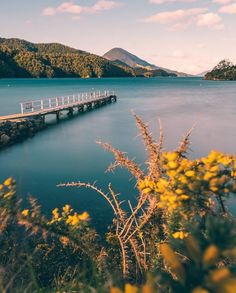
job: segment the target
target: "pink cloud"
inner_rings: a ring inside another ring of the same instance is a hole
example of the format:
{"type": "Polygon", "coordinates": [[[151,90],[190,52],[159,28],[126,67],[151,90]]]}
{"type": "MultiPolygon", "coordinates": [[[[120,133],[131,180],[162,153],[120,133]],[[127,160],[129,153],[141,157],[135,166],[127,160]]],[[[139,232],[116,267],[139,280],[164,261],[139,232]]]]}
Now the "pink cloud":
{"type": "Polygon", "coordinates": [[[123,5],[119,2],[105,0],[101,0],[99,1],[91,8],[95,11],[110,10],[121,6],[123,5]]]}
{"type": "Polygon", "coordinates": [[[174,11],[167,11],[158,13],[148,17],[143,20],[144,22],[151,23],[155,23],[155,22],[163,24],[181,23],[186,21],[191,20],[192,17],[198,15],[207,11],[207,9],[205,8],[194,8],[192,9],[183,10],[181,9],[174,11]]]}
{"type": "Polygon", "coordinates": [[[236,14],[236,3],[232,3],[234,4],[226,5],[224,6],[219,9],[219,12],[229,14],[236,14]]]}
{"type": "Polygon", "coordinates": [[[114,1],[110,0],[98,0],[94,5],[90,6],[84,6],[76,4],[75,3],[74,1],[68,2],[64,2],[60,5],[56,7],[48,7],[43,10],[42,14],[45,16],[52,16],[61,13],[66,13],[78,15],[83,14],[93,14],[101,11],[114,9],[123,5],[121,2],[114,1]]]}
{"type": "Polygon", "coordinates": [[[172,30],[178,30],[183,29],[187,27],[193,23],[196,22],[196,17],[199,15],[206,13],[209,10],[206,8],[191,8],[193,9],[188,9],[184,10],[180,9],[175,11],[167,11],[158,13],[143,19],[143,22],[150,23],[159,23],[163,25],[168,25],[168,28],[172,30]]]}
{"type": "Polygon", "coordinates": [[[52,16],[56,14],[57,12],[57,10],[56,9],[52,7],[49,7],[43,10],[43,15],[46,16],[52,16]]]}
{"type": "Polygon", "coordinates": [[[234,0],[213,0],[213,3],[224,4],[228,4],[232,2],[234,0]]]}
{"type": "Polygon", "coordinates": [[[180,9],[175,11],[169,11],[161,12],[143,19],[143,22],[150,23],[159,23],[163,25],[167,25],[167,29],[175,30],[179,30],[184,29],[191,25],[195,25],[201,27],[208,27],[214,29],[221,30],[219,29],[224,29],[224,25],[222,23],[222,18],[218,14],[209,12],[207,8],[193,8],[184,10],[180,9]]]}
{"type": "Polygon", "coordinates": [[[148,1],[152,4],[160,4],[174,2],[182,2],[189,3],[187,2],[191,3],[197,1],[195,0],[150,0],[148,1]]]}
{"type": "Polygon", "coordinates": [[[67,13],[76,14],[80,14],[83,10],[82,6],[74,4],[72,3],[74,2],[65,2],[63,3],[56,8],[56,11],[60,13],[67,13]]]}
{"type": "Polygon", "coordinates": [[[223,29],[224,27],[222,23],[222,19],[218,14],[214,13],[205,13],[207,14],[202,14],[197,17],[197,23],[195,23],[199,26],[205,26],[210,27],[216,29],[223,29]]]}

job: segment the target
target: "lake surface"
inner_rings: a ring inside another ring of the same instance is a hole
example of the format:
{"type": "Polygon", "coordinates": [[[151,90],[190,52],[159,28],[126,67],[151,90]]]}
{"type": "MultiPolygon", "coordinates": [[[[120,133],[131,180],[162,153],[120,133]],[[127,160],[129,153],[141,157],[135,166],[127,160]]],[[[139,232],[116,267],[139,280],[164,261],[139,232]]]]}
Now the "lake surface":
{"type": "MultiPolygon", "coordinates": [[[[20,112],[19,102],[35,99],[58,96],[94,90],[115,90],[118,97],[117,102],[49,127],[34,137],[0,152],[0,182],[11,175],[17,180],[19,193],[24,199],[31,195],[37,198],[44,211],[48,213],[55,207],[60,207],[66,203],[71,204],[75,209],[81,211],[86,210],[91,214],[94,224],[102,230],[110,221],[112,213],[106,201],[95,193],[89,190],[73,188],[60,189],[56,187],[57,183],[72,181],[96,182],[97,186],[107,191],[107,185],[111,182],[122,199],[134,199],[136,194],[131,176],[125,170],[117,170],[115,174],[103,173],[113,159],[112,155],[104,151],[95,141],[100,140],[111,143],[116,147],[128,153],[131,158],[137,158],[138,163],[143,163],[145,159],[144,148],[140,140],[135,123],[130,111],[132,109],[149,123],[154,136],[158,137],[158,118],[162,119],[165,135],[165,149],[175,149],[183,135],[196,122],[196,127],[192,135],[192,142],[190,156],[194,158],[206,155],[212,148],[235,154],[236,146],[236,82],[226,82],[204,81],[199,78],[158,78],[154,79],[134,78],[115,78],[113,79],[22,79],[0,80],[0,115],[20,112]]],[[[232,211],[236,213],[236,203],[232,199],[229,204],[232,211]]]]}

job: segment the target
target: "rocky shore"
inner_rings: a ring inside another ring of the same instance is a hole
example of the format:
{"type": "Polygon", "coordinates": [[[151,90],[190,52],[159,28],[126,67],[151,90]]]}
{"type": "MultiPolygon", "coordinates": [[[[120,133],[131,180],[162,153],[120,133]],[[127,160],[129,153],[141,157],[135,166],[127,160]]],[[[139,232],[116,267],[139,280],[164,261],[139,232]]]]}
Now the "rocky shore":
{"type": "Polygon", "coordinates": [[[45,128],[45,124],[42,118],[40,117],[38,118],[28,120],[24,119],[18,120],[4,121],[0,122],[0,149],[24,140],[28,138],[33,137],[36,133],[44,128],[45,128]]]}

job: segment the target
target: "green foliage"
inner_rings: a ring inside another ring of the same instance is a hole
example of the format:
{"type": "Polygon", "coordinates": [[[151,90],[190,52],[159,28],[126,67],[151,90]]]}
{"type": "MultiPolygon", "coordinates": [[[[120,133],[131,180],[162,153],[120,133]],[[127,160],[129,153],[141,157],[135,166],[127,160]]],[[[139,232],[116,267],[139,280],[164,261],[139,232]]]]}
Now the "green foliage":
{"type": "Polygon", "coordinates": [[[153,77],[176,77],[177,75],[173,73],[169,73],[166,71],[162,69],[156,69],[150,70],[143,68],[139,67],[135,67],[137,68],[134,68],[134,72],[135,76],[142,76],[150,78],[153,77]]]}
{"type": "Polygon", "coordinates": [[[208,80],[236,80],[236,65],[227,60],[222,60],[212,71],[207,73],[204,78],[208,80]]]}
{"type": "Polygon", "coordinates": [[[132,76],[132,73],[125,68],[121,67],[116,64],[96,55],[90,54],[86,52],[74,49],[57,43],[47,44],[35,44],[27,42],[23,40],[15,39],[0,39],[0,78],[9,77],[25,77],[23,78],[34,77],[38,78],[45,77],[80,77],[84,78],[93,77],[125,77],[132,76]]]}
{"type": "Polygon", "coordinates": [[[35,44],[19,39],[6,39],[0,38],[0,78],[4,78],[19,77],[28,78],[32,77],[39,78],[68,77],[79,77],[83,78],[96,77],[156,77],[176,76],[176,74],[168,73],[162,69],[150,70],[141,67],[133,68],[120,61],[109,61],[99,56],[56,43],[42,44],[35,44]]]}
{"type": "Polygon", "coordinates": [[[169,257],[162,247],[162,255],[166,265],[169,259],[168,267],[169,269],[159,275],[159,282],[162,286],[162,290],[159,292],[166,292],[167,287],[172,292],[194,292],[200,288],[206,290],[206,292],[232,292],[225,290],[226,284],[232,283],[236,284],[236,261],[235,249],[236,245],[236,223],[235,219],[229,217],[207,216],[204,228],[198,225],[190,228],[191,235],[183,240],[173,240],[171,244],[168,244],[169,249],[173,249],[173,251],[177,251],[178,255],[174,254],[178,259],[181,270],[181,275],[178,276],[175,271],[175,260],[169,257]]]}
{"type": "Polygon", "coordinates": [[[127,158],[125,154],[106,143],[101,143],[105,149],[112,152],[116,161],[108,167],[111,172],[118,166],[127,168],[136,180],[137,191],[136,202],[128,202],[129,210],[122,203],[110,184],[106,193],[89,183],[74,182],[58,185],[61,186],[83,187],[93,189],[108,202],[114,213],[112,224],[105,235],[98,235],[89,223],[90,219],[87,212],[79,214],[69,205],[52,210],[51,216],[45,217],[34,199],[30,198],[28,208],[22,209],[16,190],[16,184],[12,178],[7,179],[0,186],[0,290],[4,292],[62,292],[99,292],[122,293],[122,287],[125,293],[234,293],[236,286],[236,220],[227,210],[225,201],[236,194],[236,157],[212,150],[208,156],[195,160],[187,158],[190,131],[175,151],[167,152],[162,151],[163,133],[161,128],[159,142],[155,141],[150,134],[147,126],[138,116],[134,114],[148,153],[147,167],[142,169],[134,161],[127,158]]]}

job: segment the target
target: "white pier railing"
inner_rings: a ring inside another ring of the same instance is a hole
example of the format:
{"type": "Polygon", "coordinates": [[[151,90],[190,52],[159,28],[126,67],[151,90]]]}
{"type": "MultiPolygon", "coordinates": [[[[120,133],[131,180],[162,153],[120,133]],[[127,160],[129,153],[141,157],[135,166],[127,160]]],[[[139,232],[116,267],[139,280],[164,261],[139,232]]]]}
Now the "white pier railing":
{"type": "Polygon", "coordinates": [[[21,114],[36,112],[44,111],[45,110],[61,109],[66,108],[71,105],[72,106],[74,106],[86,103],[86,102],[99,100],[110,96],[115,95],[114,91],[92,91],[94,92],[89,92],[71,95],[59,97],[37,100],[25,102],[20,103],[21,110],[21,114]]]}

